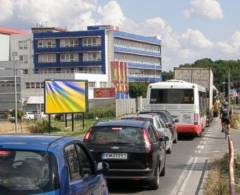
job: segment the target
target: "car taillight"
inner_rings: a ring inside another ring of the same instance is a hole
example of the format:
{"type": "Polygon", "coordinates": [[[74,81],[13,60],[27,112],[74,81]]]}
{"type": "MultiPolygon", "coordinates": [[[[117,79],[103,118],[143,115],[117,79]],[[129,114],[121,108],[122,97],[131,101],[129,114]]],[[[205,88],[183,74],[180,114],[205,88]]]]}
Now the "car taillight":
{"type": "Polygon", "coordinates": [[[149,135],[146,129],[142,129],[143,137],[145,146],[146,152],[150,152],[152,148],[151,145],[149,135]]]}
{"type": "Polygon", "coordinates": [[[90,128],[85,135],[83,141],[86,142],[88,141],[91,135],[92,129],[93,128],[90,128]]]}
{"type": "Polygon", "coordinates": [[[198,125],[199,123],[199,114],[195,113],[194,114],[194,125],[198,125]]]}

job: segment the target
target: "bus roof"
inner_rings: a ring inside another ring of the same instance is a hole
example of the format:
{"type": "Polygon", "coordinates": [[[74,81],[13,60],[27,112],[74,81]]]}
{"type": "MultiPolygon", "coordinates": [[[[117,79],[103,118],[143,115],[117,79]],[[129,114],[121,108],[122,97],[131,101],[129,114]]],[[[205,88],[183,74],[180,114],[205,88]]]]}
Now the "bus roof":
{"type": "Polygon", "coordinates": [[[206,88],[197,84],[192,83],[180,80],[167,80],[169,81],[160,82],[149,84],[150,89],[151,88],[156,88],[154,89],[161,88],[166,88],[164,89],[172,88],[179,89],[177,88],[182,89],[197,88],[202,91],[206,91],[206,88]]]}

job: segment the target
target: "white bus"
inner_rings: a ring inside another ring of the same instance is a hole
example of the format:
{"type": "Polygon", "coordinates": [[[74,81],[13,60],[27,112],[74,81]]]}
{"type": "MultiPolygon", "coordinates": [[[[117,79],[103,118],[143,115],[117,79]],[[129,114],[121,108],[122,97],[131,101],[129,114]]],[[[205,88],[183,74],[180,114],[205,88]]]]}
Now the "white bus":
{"type": "Polygon", "coordinates": [[[148,88],[147,97],[149,101],[148,109],[153,110],[166,110],[170,112],[177,120],[178,118],[176,125],[176,129],[178,133],[192,133],[200,136],[202,131],[207,125],[207,97],[206,88],[199,85],[179,80],[170,80],[165,82],[160,82],[149,84],[148,88]]]}

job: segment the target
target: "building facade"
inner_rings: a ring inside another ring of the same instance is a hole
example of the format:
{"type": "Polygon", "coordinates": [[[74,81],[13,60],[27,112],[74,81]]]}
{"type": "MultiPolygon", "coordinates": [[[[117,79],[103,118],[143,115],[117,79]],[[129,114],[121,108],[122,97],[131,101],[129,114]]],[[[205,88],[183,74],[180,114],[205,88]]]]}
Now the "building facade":
{"type": "MultiPolygon", "coordinates": [[[[18,32],[1,33],[4,35],[0,39],[0,43],[4,43],[4,51],[1,52],[0,61],[4,61],[8,60],[17,66],[17,71],[21,76],[19,81],[21,101],[24,105],[28,105],[28,100],[39,99],[33,97],[43,97],[44,93],[43,89],[44,85],[44,80],[49,79],[62,79],[87,80],[89,87],[89,99],[94,99],[94,88],[116,87],[116,98],[128,98],[128,82],[156,82],[161,80],[161,72],[162,68],[161,59],[161,42],[158,38],[138,35],[120,31],[110,26],[102,26],[90,26],[84,31],[67,31],[63,29],[49,28],[32,28],[32,34],[18,32]]],[[[36,104],[41,104],[41,102],[35,102],[36,104]]]]}
{"type": "MultiPolygon", "coordinates": [[[[77,31],[73,32],[65,31],[56,32],[47,30],[47,32],[39,31],[33,33],[34,66],[36,72],[41,74],[46,73],[53,73],[57,74],[66,73],[74,73],[76,74],[75,78],[85,79],[89,80],[89,95],[91,99],[93,96],[93,88],[100,87],[115,87],[112,83],[112,62],[118,62],[125,63],[127,68],[127,82],[155,82],[161,80],[161,41],[156,38],[137,35],[119,31],[114,29],[112,26],[89,26],[86,31],[77,31]]],[[[121,70],[117,68],[117,74],[121,75],[121,70]]],[[[127,96],[118,96],[118,98],[126,98],[127,96]]],[[[119,83],[126,82],[119,80],[119,83]]]]}

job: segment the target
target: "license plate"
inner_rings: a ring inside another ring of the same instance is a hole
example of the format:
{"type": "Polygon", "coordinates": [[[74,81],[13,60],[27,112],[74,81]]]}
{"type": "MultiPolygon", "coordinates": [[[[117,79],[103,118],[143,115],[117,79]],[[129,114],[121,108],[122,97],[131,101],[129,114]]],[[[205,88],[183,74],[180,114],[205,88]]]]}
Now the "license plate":
{"type": "Polygon", "coordinates": [[[113,159],[113,160],[117,159],[115,160],[127,160],[128,155],[126,154],[128,153],[104,153],[103,152],[102,157],[103,160],[107,160],[107,159],[109,160],[113,159]]]}

